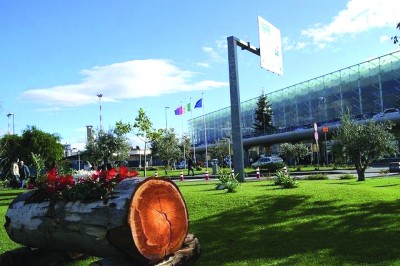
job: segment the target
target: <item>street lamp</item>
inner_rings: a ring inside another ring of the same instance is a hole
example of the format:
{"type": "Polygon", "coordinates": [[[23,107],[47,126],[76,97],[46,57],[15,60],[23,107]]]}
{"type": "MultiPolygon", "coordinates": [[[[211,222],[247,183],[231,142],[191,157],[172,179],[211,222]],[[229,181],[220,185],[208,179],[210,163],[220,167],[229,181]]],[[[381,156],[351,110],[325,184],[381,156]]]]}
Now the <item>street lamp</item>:
{"type": "Polygon", "coordinates": [[[97,94],[97,96],[99,99],[99,103],[100,119],[100,131],[102,131],[102,115],[101,100],[103,95],[101,94],[97,94]]]}
{"type": "Polygon", "coordinates": [[[167,109],[171,108],[167,106],[165,108],[165,117],[166,127],[166,131],[168,129],[167,118],[167,109]]]}
{"type": "Polygon", "coordinates": [[[10,135],[10,116],[12,116],[13,118],[13,134],[15,134],[15,130],[14,121],[14,113],[9,113],[7,114],[8,120],[8,132],[10,135]]]}

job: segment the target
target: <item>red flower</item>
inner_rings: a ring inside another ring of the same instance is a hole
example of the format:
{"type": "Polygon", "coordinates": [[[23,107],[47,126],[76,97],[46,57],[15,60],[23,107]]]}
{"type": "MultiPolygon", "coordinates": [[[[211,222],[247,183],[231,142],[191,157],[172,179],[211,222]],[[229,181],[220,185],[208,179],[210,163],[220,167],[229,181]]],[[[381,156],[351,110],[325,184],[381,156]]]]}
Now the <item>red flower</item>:
{"type": "Polygon", "coordinates": [[[130,172],[129,173],[130,178],[131,177],[135,177],[139,175],[140,174],[136,171],[134,170],[130,172]]]}
{"type": "Polygon", "coordinates": [[[57,169],[55,168],[50,169],[47,173],[47,181],[49,182],[56,181],[57,177],[57,169]]]}
{"type": "Polygon", "coordinates": [[[112,168],[112,169],[104,171],[101,172],[100,177],[106,180],[107,181],[109,181],[116,177],[117,172],[115,168],[112,168]]]}
{"type": "Polygon", "coordinates": [[[119,169],[119,174],[120,176],[124,176],[124,177],[128,176],[129,171],[127,167],[123,166],[122,165],[119,169]]]}
{"type": "Polygon", "coordinates": [[[96,173],[92,174],[92,176],[90,178],[95,181],[98,180],[99,176],[100,178],[101,172],[100,171],[96,171],[96,173]]]}
{"type": "Polygon", "coordinates": [[[67,185],[72,186],[75,184],[73,177],[74,176],[63,176],[65,177],[60,177],[59,180],[60,184],[61,184],[65,186],[67,185]]]}

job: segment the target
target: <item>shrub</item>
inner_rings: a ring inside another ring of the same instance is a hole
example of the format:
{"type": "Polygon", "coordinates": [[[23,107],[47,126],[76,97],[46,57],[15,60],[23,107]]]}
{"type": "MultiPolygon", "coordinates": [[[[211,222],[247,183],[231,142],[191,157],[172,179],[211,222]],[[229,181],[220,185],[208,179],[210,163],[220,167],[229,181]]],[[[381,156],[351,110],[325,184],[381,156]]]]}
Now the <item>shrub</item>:
{"type": "Polygon", "coordinates": [[[339,176],[339,179],[344,180],[355,179],[356,177],[352,174],[343,174],[339,176]]]}
{"type": "Polygon", "coordinates": [[[233,175],[229,172],[225,170],[218,172],[217,178],[218,178],[220,182],[216,187],[216,189],[227,189],[227,192],[236,192],[236,190],[240,187],[240,183],[236,180],[237,175],[233,175]]]}
{"type": "Polygon", "coordinates": [[[274,184],[279,186],[282,188],[293,188],[298,186],[298,182],[297,182],[296,178],[292,178],[289,173],[288,173],[284,171],[277,171],[276,175],[276,179],[274,180],[274,184]]]}
{"type": "Polygon", "coordinates": [[[379,174],[384,175],[388,174],[389,172],[389,170],[387,169],[383,169],[379,171],[379,174]]]}
{"type": "Polygon", "coordinates": [[[328,178],[327,174],[323,173],[320,173],[316,174],[310,175],[305,178],[307,180],[327,180],[328,178]]]}
{"type": "Polygon", "coordinates": [[[6,188],[10,187],[10,181],[8,179],[4,179],[6,180],[0,181],[0,188],[6,188]]]}

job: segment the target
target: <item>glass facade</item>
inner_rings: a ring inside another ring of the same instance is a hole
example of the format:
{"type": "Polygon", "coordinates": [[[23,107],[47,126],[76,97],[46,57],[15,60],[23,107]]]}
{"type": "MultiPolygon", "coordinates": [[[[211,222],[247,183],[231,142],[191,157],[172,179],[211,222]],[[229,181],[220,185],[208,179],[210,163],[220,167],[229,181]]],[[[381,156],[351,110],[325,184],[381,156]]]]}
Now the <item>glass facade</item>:
{"type": "MultiPolygon", "coordinates": [[[[280,132],[290,131],[299,128],[310,128],[315,121],[320,124],[337,121],[343,112],[349,111],[351,116],[369,118],[385,109],[399,106],[400,90],[400,50],[395,52],[315,78],[267,94],[267,98],[272,107],[273,115],[273,126],[280,132]]],[[[208,143],[212,143],[219,139],[230,136],[231,125],[230,106],[189,120],[188,124],[190,132],[193,132],[193,141],[196,146],[205,144],[205,137],[208,143]]],[[[254,115],[258,98],[254,98],[241,103],[242,125],[243,138],[250,138],[256,135],[252,127],[254,121],[254,115]]]]}

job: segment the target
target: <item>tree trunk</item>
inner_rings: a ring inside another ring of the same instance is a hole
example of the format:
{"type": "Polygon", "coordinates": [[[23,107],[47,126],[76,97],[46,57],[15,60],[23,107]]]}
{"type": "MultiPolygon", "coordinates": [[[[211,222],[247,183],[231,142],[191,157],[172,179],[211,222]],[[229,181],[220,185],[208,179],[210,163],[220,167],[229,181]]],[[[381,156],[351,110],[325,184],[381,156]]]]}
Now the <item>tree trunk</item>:
{"type": "Polygon", "coordinates": [[[101,200],[87,202],[79,201],[71,202],[59,201],[55,202],[47,201],[36,203],[28,201],[36,191],[30,191],[19,196],[11,203],[6,214],[5,230],[12,240],[25,246],[50,250],[57,250],[80,253],[101,257],[127,257],[131,260],[142,263],[153,263],[161,260],[177,251],[182,247],[188,232],[188,215],[185,203],[179,189],[172,181],[165,179],[149,178],[143,181],[136,179],[126,179],[119,183],[115,189],[112,197],[106,202],[101,200]]]}
{"type": "Polygon", "coordinates": [[[358,180],[356,181],[365,181],[365,170],[361,169],[355,169],[357,170],[358,180]]]}

